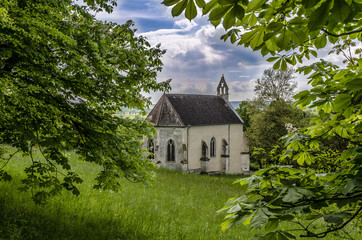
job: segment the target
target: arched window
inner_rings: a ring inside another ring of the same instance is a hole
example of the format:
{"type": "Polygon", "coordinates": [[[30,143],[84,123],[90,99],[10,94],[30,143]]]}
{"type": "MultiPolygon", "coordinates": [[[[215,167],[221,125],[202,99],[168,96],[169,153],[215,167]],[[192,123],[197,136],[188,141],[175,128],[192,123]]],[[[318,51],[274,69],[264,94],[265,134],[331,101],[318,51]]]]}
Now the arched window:
{"type": "Polygon", "coordinates": [[[214,137],[213,136],[210,142],[210,157],[215,157],[216,155],[215,144],[216,146],[216,141],[214,137]]]}
{"type": "Polygon", "coordinates": [[[148,157],[150,159],[154,159],[154,144],[153,140],[149,139],[148,138],[147,147],[147,148],[150,154],[148,157]]]}
{"type": "Polygon", "coordinates": [[[175,160],[175,146],[174,141],[170,139],[167,144],[167,161],[169,161],[174,162],[175,160]]]}
{"type": "Polygon", "coordinates": [[[203,140],[202,143],[202,158],[206,158],[207,156],[208,146],[207,145],[203,140]]]}

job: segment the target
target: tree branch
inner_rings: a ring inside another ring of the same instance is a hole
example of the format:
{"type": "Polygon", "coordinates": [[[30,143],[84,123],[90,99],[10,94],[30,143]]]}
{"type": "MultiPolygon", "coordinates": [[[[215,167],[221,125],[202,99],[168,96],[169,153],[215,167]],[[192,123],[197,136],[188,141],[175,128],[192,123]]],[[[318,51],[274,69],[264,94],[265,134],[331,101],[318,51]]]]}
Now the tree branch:
{"type": "Polygon", "coordinates": [[[362,32],[362,29],[353,31],[352,32],[337,34],[331,33],[327,31],[327,30],[323,28],[324,29],[321,29],[323,32],[327,34],[335,37],[339,37],[347,35],[350,35],[356,33],[362,32]]]}

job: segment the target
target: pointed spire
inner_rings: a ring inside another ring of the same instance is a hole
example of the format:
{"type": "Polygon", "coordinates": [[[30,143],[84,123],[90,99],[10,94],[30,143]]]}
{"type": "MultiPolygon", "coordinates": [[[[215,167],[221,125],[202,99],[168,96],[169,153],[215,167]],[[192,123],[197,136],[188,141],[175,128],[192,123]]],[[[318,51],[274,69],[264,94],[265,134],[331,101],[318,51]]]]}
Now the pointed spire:
{"type": "Polygon", "coordinates": [[[228,92],[229,88],[225,80],[224,75],[223,73],[221,79],[217,88],[217,96],[219,96],[223,97],[225,101],[229,101],[229,94],[228,92]]]}

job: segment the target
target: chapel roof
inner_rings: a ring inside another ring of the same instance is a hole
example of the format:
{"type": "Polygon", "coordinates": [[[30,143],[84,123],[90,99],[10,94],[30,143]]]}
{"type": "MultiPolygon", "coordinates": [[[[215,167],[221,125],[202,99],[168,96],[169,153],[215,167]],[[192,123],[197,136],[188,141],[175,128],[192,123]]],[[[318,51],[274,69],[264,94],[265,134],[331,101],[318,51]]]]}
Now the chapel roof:
{"type": "Polygon", "coordinates": [[[231,124],[241,124],[243,122],[231,105],[220,96],[208,95],[182,94],[164,94],[152,110],[147,117],[147,121],[153,122],[157,126],[187,126],[208,125],[231,124]]]}

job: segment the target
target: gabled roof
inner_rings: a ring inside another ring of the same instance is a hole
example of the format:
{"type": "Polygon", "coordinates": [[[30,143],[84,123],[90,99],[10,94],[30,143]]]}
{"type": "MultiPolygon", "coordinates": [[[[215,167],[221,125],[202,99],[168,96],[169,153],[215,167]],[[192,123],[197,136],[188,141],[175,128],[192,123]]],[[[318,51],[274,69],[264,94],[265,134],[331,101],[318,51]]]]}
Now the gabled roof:
{"type": "Polygon", "coordinates": [[[147,121],[153,122],[157,126],[187,126],[208,125],[231,124],[239,124],[244,123],[229,103],[219,96],[209,95],[178,94],[164,94],[147,117],[147,121]]]}

